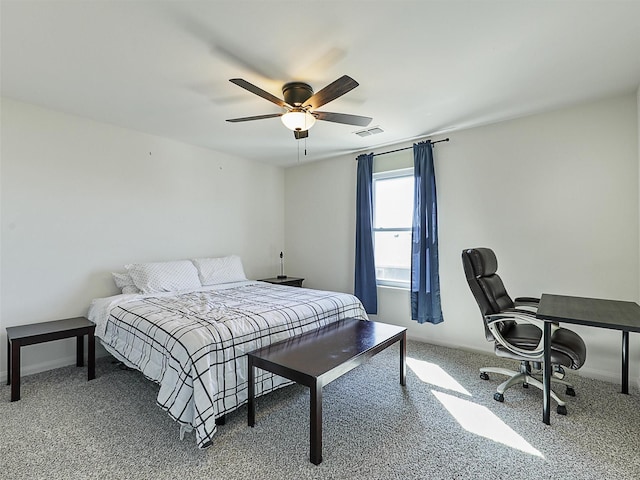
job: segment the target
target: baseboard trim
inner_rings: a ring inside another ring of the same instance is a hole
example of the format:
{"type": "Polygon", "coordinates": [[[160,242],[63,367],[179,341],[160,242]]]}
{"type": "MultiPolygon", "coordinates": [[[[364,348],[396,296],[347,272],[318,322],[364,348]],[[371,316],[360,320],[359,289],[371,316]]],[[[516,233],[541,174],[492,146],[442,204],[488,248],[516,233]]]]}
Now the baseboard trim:
{"type": "MultiPolygon", "coordinates": [[[[76,358],[75,354],[73,356],[65,357],[50,361],[29,365],[21,365],[21,372],[20,376],[22,377],[47,371],[76,364],[76,358]]],[[[96,348],[96,359],[110,355],[102,348],[96,348]]],[[[8,376],[6,369],[0,373],[0,381],[2,385],[6,384],[8,376]]],[[[86,359],[85,361],[85,368],[86,366],[86,359]]]]}
{"type": "MultiPolygon", "coordinates": [[[[595,369],[582,367],[582,368],[576,371],[570,370],[571,374],[579,375],[597,380],[603,381],[614,384],[621,384],[620,372],[613,373],[611,372],[595,369]]],[[[409,339],[423,343],[428,343],[449,348],[458,349],[472,353],[483,354],[491,356],[494,352],[486,350],[482,350],[472,346],[455,344],[456,345],[446,342],[440,342],[431,340],[427,341],[423,338],[407,334],[409,339]]],[[[640,389],[640,378],[630,379],[630,384],[635,386],[640,389]]]]}
{"type": "MultiPolygon", "coordinates": [[[[76,361],[76,355],[51,361],[38,363],[34,365],[22,366],[21,372],[21,376],[25,376],[67,366],[74,365],[76,361]]],[[[620,375],[614,376],[609,372],[584,367],[579,370],[572,373],[614,384],[620,383],[620,375]]],[[[455,345],[445,342],[426,341],[424,338],[408,335],[409,339],[423,343],[429,343],[449,348],[459,349],[473,353],[491,356],[491,352],[468,346],[455,345]]],[[[105,350],[102,348],[96,350],[96,358],[99,358],[111,355],[105,350]]],[[[0,382],[6,385],[7,377],[7,371],[5,370],[0,373],[0,382]]],[[[630,379],[630,384],[640,389],[640,378],[630,379]]]]}
{"type": "MultiPolygon", "coordinates": [[[[61,358],[54,360],[31,365],[21,365],[21,372],[20,376],[26,376],[71,365],[76,364],[76,359],[75,355],[69,357],[61,358]]],[[[0,380],[6,385],[7,377],[7,371],[5,370],[0,375],[0,380]]]]}

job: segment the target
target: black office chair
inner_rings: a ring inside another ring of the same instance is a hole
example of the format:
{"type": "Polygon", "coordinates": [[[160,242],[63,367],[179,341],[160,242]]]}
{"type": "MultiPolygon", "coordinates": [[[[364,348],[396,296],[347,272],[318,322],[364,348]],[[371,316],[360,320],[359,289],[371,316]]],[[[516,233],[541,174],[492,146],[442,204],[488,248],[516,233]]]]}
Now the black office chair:
{"type": "MultiPolygon", "coordinates": [[[[504,392],[510,387],[521,382],[525,388],[531,385],[543,390],[542,382],[533,376],[541,373],[532,373],[532,366],[539,371],[543,360],[543,342],[542,335],[543,321],[536,318],[535,314],[539,299],[522,297],[511,300],[500,277],[496,274],[497,268],[497,259],[493,251],[487,248],[475,248],[462,251],[462,259],[467,281],[480,309],[483,319],[486,338],[495,344],[495,352],[497,356],[520,361],[520,372],[496,367],[485,367],[480,369],[480,378],[489,380],[488,373],[507,374],[510,378],[498,386],[493,399],[504,402],[504,392]]],[[[586,358],[586,347],[582,339],[573,331],[551,324],[551,344],[552,382],[566,385],[566,395],[575,396],[575,390],[571,384],[563,380],[565,367],[578,370],[584,363],[586,358]]],[[[551,396],[558,404],[557,411],[560,414],[566,415],[566,404],[551,390],[551,396]]]]}

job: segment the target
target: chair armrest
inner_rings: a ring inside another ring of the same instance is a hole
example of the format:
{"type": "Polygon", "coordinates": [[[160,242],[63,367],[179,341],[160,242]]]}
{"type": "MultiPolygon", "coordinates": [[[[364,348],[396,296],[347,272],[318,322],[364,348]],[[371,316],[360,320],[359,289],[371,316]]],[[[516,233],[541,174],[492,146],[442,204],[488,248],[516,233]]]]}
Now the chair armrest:
{"type": "Polygon", "coordinates": [[[515,304],[516,303],[522,302],[523,303],[539,304],[540,300],[540,298],[532,297],[519,297],[514,300],[515,304]]]}
{"type": "MultiPolygon", "coordinates": [[[[507,320],[513,320],[517,322],[528,323],[534,325],[543,332],[544,325],[545,321],[539,319],[531,312],[525,310],[513,309],[509,309],[499,313],[485,316],[488,328],[496,340],[505,348],[517,355],[534,360],[540,360],[543,354],[544,348],[544,335],[541,335],[539,343],[534,350],[527,350],[516,347],[507,341],[502,335],[500,331],[497,327],[497,323],[507,320]]],[[[555,323],[551,323],[551,340],[555,333],[560,327],[555,323]]]]}
{"type": "Polygon", "coordinates": [[[537,310],[540,300],[539,298],[529,297],[519,297],[514,300],[514,304],[516,308],[523,307],[535,312],[537,310]]]}

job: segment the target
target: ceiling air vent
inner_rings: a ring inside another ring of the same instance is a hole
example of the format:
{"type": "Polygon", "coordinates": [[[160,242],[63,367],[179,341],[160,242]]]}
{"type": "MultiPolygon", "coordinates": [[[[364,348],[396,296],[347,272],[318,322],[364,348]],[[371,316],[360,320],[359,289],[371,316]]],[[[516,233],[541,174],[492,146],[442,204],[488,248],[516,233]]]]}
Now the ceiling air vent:
{"type": "Polygon", "coordinates": [[[382,133],[384,130],[382,130],[379,126],[375,126],[367,129],[355,132],[354,133],[360,137],[364,137],[376,134],[382,133]]]}

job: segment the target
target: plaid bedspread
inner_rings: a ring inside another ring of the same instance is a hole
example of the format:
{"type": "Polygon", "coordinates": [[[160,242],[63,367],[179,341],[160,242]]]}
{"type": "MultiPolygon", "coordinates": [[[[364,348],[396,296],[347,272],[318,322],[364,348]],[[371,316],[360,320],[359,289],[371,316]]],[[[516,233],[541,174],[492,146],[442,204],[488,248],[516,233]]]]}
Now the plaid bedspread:
{"type": "MultiPolygon", "coordinates": [[[[247,352],[345,318],[368,319],[358,298],[347,294],[259,283],[253,283],[227,289],[190,292],[169,296],[153,296],[133,299],[116,305],[110,311],[103,328],[97,328],[97,334],[110,351],[160,385],[157,402],[175,420],[187,429],[195,429],[198,448],[210,447],[216,428],[215,419],[236,409],[247,401],[247,352]]],[[[258,371],[255,388],[257,396],[292,382],[267,372],[258,371]]]]}

